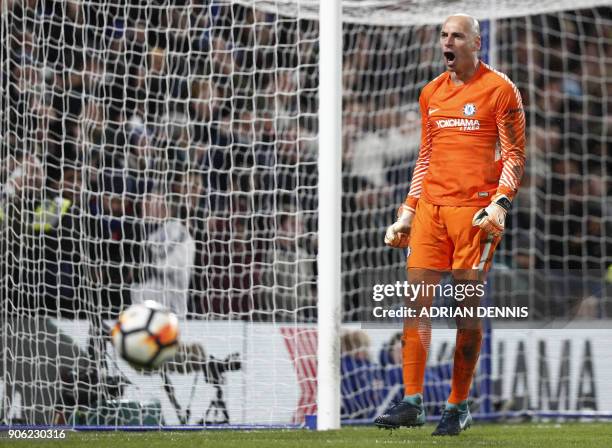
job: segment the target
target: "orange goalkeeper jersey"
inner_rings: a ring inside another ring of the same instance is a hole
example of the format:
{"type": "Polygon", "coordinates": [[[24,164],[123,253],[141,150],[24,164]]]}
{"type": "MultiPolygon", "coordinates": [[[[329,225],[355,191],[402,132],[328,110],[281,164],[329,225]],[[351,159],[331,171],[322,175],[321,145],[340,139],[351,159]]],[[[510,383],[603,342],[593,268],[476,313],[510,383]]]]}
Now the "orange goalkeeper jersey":
{"type": "Polygon", "coordinates": [[[449,72],[445,72],[426,85],[420,96],[420,107],[422,119],[421,145],[410,188],[405,203],[414,208],[420,196],[435,205],[468,206],[487,206],[495,193],[502,193],[513,199],[521,180],[525,163],[525,119],[520,94],[514,84],[503,74],[481,62],[474,75],[465,85],[454,85],[449,72]]]}

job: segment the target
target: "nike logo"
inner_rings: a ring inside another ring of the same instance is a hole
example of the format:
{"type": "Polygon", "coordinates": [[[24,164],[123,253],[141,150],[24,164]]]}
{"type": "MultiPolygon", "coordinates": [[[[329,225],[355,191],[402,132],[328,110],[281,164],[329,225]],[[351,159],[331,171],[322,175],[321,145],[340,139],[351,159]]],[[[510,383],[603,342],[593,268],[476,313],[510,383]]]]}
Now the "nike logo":
{"type": "Polygon", "coordinates": [[[460,427],[463,431],[469,423],[469,415],[467,414],[462,418],[461,416],[459,421],[460,427]]]}
{"type": "Polygon", "coordinates": [[[428,115],[432,115],[433,114],[439,110],[441,109],[439,108],[430,108],[428,112],[428,115]]]}

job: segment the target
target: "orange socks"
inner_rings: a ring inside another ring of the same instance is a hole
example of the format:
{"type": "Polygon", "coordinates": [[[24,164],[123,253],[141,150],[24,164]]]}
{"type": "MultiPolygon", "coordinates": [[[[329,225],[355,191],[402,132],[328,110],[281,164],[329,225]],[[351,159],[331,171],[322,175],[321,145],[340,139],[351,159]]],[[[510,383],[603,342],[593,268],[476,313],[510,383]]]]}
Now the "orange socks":
{"type": "MultiPolygon", "coordinates": [[[[405,396],[423,393],[424,378],[427,359],[431,336],[431,322],[420,322],[419,328],[411,327],[404,328],[403,335],[403,369],[404,391],[405,396]]],[[[448,402],[452,404],[458,404],[468,398],[474,372],[479,356],[483,334],[481,329],[458,329],[457,332],[453,368],[451,392],[448,402]]]]}
{"type": "Polygon", "coordinates": [[[457,404],[467,399],[472,381],[474,372],[479,356],[483,334],[482,329],[458,329],[457,332],[452,376],[451,391],[448,401],[451,404],[457,404]]]}
{"type": "Polygon", "coordinates": [[[427,322],[419,322],[419,327],[405,327],[403,331],[403,344],[402,348],[404,392],[405,396],[423,393],[424,376],[431,337],[431,324],[428,320],[427,322]]]}

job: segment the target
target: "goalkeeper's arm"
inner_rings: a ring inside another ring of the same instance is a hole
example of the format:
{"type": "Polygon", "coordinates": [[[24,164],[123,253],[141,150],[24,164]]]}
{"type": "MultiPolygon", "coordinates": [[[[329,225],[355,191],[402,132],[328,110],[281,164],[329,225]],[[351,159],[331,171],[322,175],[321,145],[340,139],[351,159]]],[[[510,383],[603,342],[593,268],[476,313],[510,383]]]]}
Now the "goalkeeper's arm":
{"type": "Polygon", "coordinates": [[[385,235],[384,241],[388,246],[400,248],[407,248],[409,244],[410,232],[417,205],[421,192],[423,180],[428,169],[431,155],[432,142],[428,122],[428,106],[422,93],[419,100],[421,113],[421,143],[418,157],[416,161],[409,192],[404,202],[398,209],[396,222],[389,226],[385,235]]]}
{"type": "Polygon", "coordinates": [[[500,237],[505,229],[505,220],[513,199],[518,189],[523,175],[525,164],[525,118],[520,95],[514,86],[509,84],[500,94],[498,100],[498,112],[496,116],[496,123],[498,131],[503,166],[497,190],[488,206],[476,212],[473,219],[472,224],[481,228],[494,237],[500,237]]]}

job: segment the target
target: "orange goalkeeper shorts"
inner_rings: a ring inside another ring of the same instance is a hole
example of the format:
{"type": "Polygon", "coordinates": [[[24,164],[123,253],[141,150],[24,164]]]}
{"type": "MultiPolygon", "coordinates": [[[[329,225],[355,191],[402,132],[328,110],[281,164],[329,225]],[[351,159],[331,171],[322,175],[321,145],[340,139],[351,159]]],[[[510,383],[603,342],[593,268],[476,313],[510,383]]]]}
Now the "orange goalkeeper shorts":
{"type": "Polygon", "coordinates": [[[486,273],[490,267],[494,251],[500,240],[490,236],[479,227],[472,225],[472,220],[475,213],[483,207],[477,206],[441,206],[430,204],[422,198],[418,201],[415,217],[412,225],[408,253],[407,268],[420,268],[443,271],[456,270],[474,270],[486,273]]]}

